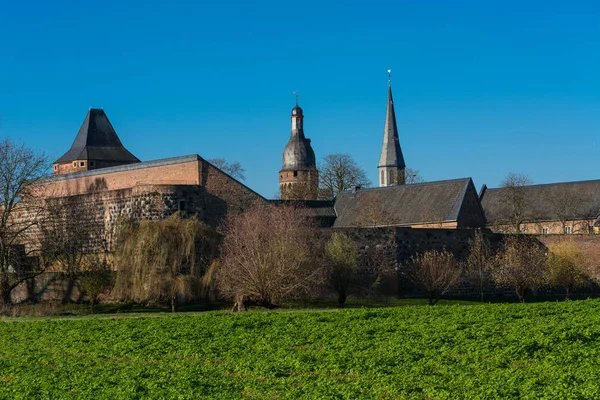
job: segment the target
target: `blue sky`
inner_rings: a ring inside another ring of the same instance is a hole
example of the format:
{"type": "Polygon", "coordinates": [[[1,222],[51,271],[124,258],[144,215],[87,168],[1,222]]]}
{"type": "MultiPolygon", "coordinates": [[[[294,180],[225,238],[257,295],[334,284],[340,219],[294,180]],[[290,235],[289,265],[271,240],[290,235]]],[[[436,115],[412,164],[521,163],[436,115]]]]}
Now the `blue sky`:
{"type": "Polygon", "coordinates": [[[472,176],[476,185],[496,186],[508,172],[526,173],[536,183],[600,178],[597,156],[600,139],[600,1],[416,1],[273,2],[57,1],[0,1],[0,135],[18,138],[56,159],[69,148],[89,107],[103,107],[126,147],[143,161],[196,153],[204,157],[239,161],[246,169],[246,184],[269,198],[277,191],[282,151],[289,137],[293,91],[298,89],[305,114],[305,130],[319,159],[330,152],[351,153],[375,183],[382,139],[387,95],[387,68],[391,68],[400,139],[407,165],[420,171],[428,181],[472,176]]]}

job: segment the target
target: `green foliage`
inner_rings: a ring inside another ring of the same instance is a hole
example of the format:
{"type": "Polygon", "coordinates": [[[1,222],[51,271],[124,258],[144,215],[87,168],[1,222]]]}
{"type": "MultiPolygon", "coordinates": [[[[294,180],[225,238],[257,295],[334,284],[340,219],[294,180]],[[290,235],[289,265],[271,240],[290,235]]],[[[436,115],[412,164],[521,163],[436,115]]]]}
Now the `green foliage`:
{"type": "Polygon", "coordinates": [[[146,318],[70,318],[21,321],[3,321],[0,325],[0,398],[122,399],[139,398],[183,398],[239,399],[244,398],[319,399],[589,399],[600,398],[600,300],[553,303],[354,309],[331,311],[253,312],[238,314],[218,312],[146,318]]]}
{"type": "Polygon", "coordinates": [[[357,279],[357,271],[358,267],[357,258],[357,252],[355,244],[346,234],[337,232],[332,235],[326,246],[325,251],[327,265],[326,269],[327,275],[327,280],[330,286],[338,295],[338,300],[340,307],[343,307],[350,290],[357,279]]]}

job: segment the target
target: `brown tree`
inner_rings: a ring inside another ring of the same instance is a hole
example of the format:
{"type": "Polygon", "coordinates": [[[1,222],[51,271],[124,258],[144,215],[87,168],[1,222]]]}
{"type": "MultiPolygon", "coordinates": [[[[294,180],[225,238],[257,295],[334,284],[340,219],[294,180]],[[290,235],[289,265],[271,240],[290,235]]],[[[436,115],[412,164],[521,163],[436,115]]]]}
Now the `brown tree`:
{"type": "Polygon", "coordinates": [[[405,170],[405,174],[406,184],[410,184],[423,183],[424,179],[421,175],[419,170],[414,169],[410,168],[406,168],[405,170]]]}
{"type": "Polygon", "coordinates": [[[462,271],[462,265],[454,258],[453,254],[445,250],[431,250],[422,254],[414,256],[411,260],[408,267],[408,277],[417,287],[426,292],[429,300],[429,305],[434,305],[439,301],[440,297],[458,284],[462,271]]]}
{"type": "Polygon", "coordinates": [[[533,184],[527,175],[514,173],[510,172],[507,176],[501,183],[501,187],[505,189],[502,193],[502,205],[503,203],[502,217],[514,231],[514,233],[520,233],[524,222],[531,219],[531,201],[526,194],[525,186],[533,184]]]}
{"type": "Polygon", "coordinates": [[[36,201],[36,184],[40,181],[47,170],[47,161],[44,155],[35,152],[23,144],[15,142],[8,138],[0,139],[0,305],[10,303],[10,292],[22,282],[42,273],[48,266],[48,259],[45,255],[41,240],[37,235],[37,226],[44,217],[45,213],[41,202],[36,201]],[[35,259],[28,256],[37,256],[35,259]]]}
{"type": "Polygon", "coordinates": [[[540,243],[534,238],[520,235],[506,237],[503,242],[501,251],[497,254],[492,274],[494,279],[497,284],[513,288],[520,301],[524,302],[525,298],[525,294],[528,289],[534,289],[545,282],[547,261],[546,251],[540,243]]]}
{"type": "Polygon", "coordinates": [[[79,274],[78,279],[81,289],[87,296],[90,302],[90,310],[93,315],[95,312],[95,307],[98,301],[99,296],[106,291],[109,291],[113,284],[114,278],[114,274],[107,262],[107,252],[103,254],[90,254],[86,259],[85,268],[79,274]]]}
{"type": "Polygon", "coordinates": [[[287,300],[311,297],[317,292],[324,279],[322,260],[317,260],[320,250],[318,232],[303,209],[290,206],[278,206],[257,204],[240,215],[229,215],[226,227],[226,232],[221,248],[222,257],[215,275],[215,281],[218,292],[225,298],[234,301],[234,311],[244,311],[249,302],[268,307],[274,307],[287,300]]]}
{"type": "Polygon", "coordinates": [[[113,293],[119,298],[144,303],[171,303],[172,311],[176,312],[179,298],[193,299],[198,295],[201,288],[200,281],[216,254],[218,246],[218,235],[203,223],[195,218],[183,219],[180,214],[175,214],[163,221],[144,221],[126,223],[120,228],[119,237],[121,238],[116,245],[117,276],[113,293]]]}
{"type": "Polygon", "coordinates": [[[484,302],[484,287],[491,281],[491,276],[490,276],[493,263],[493,259],[489,242],[485,237],[481,229],[477,229],[473,238],[469,240],[469,254],[466,265],[469,278],[475,283],[480,295],[480,300],[484,302]]]}
{"type": "MultiPolygon", "coordinates": [[[[577,226],[576,220],[582,215],[578,215],[583,207],[587,200],[583,194],[575,190],[569,190],[569,188],[563,185],[556,185],[549,190],[547,194],[548,196],[547,200],[550,205],[555,218],[561,223],[562,233],[566,233],[568,225],[570,226],[572,234],[577,232],[582,230],[582,226],[577,226]]],[[[583,224],[587,230],[587,221],[583,224]]]]}
{"type": "Polygon", "coordinates": [[[350,154],[342,153],[334,153],[325,156],[319,166],[319,199],[331,200],[341,192],[345,190],[350,189],[356,186],[367,187],[371,186],[371,182],[367,177],[365,170],[357,164],[350,154]]]}
{"type": "Polygon", "coordinates": [[[215,166],[232,177],[238,180],[243,181],[245,180],[245,170],[239,162],[235,161],[229,162],[223,158],[215,158],[207,160],[207,161],[215,166]]]}

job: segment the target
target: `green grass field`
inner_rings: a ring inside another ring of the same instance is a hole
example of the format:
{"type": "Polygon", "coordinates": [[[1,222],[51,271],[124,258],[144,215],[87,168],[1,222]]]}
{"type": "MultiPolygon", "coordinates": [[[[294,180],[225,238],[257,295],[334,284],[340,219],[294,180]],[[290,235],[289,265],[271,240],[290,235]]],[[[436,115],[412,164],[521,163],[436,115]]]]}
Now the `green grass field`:
{"type": "Polygon", "coordinates": [[[258,399],[297,398],[454,399],[458,398],[587,399],[600,398],[600,300],[586,300],[559,303],[423,306],[329,310],[298,310],[234,314],[221,311],[172,315],[160,313],[104,316],[35,318],[5,318],[0,320],[0,398],[183,398],[254,398],[258,399]]]}

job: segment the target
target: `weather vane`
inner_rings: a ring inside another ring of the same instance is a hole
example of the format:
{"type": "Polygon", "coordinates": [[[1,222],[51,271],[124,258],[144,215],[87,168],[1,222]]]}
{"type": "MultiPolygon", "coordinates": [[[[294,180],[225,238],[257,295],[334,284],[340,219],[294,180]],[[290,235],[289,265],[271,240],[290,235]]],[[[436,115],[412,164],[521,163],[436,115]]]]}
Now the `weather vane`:
{"type": "Polygon", "coordinates": [[[389,69],[387,70],[388,74],[388,86],[391,86],[391,69],[389,69]]]}
{"type": "Polygon", "coordinates": [[[298,91],[294,91],[293,94],[295,95],[296,99],[296,105],[298,105],[298,91]]]}

